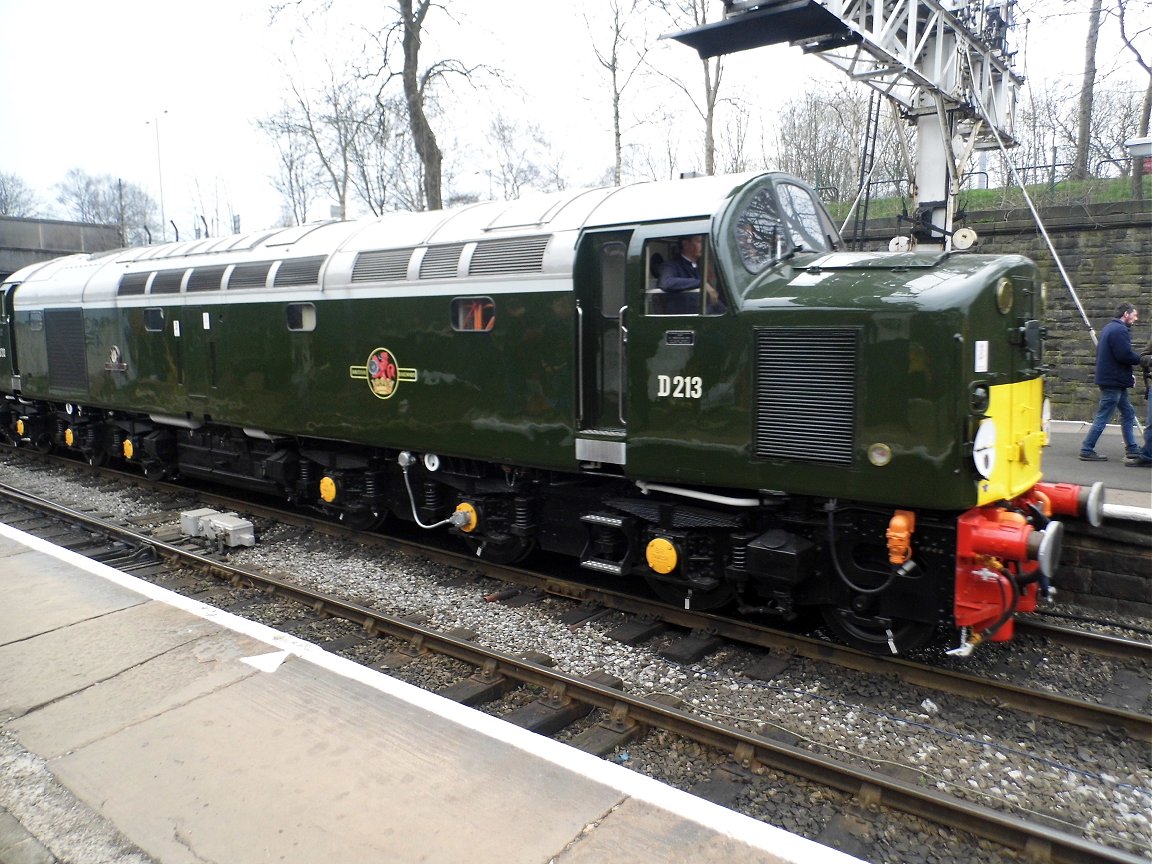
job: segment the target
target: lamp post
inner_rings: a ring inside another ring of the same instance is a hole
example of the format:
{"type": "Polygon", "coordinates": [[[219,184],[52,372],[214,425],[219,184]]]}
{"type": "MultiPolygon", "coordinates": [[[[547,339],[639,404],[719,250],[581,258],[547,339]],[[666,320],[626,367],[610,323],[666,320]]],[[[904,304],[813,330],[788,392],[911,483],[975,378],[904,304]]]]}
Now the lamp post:
{"type": "Polygon", "coordinates": [[[159,197],[161,212],[161,223],[162,239],[166,239],[166,227],[167,223],[165,215],[164,197],[162,173],[162,164],[160,138],[160,126],[159,119],[161,115],[168,113],[166,109],[152,120],[145,122],[154,126],[155,133],[156,151],[157,171],[158,175],[159,197]]]}

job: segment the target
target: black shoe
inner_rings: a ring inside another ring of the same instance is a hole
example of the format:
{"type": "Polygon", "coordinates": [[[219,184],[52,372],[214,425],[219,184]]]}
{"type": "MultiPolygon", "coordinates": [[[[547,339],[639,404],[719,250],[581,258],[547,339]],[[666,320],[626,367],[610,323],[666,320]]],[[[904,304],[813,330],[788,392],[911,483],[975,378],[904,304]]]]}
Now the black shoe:
{"type": "Polygon", "coordinates": [[[1081,452],[1078,458],[1082,461],[1093,462],[1103,462],[1108,461],[1108,457],[1097,453],[1093,451],[1086,452],[1081,452]]]}
{"type": "Polygon", "coordinates": [[[1125,467],[1152,467],[1152,460],[1142,456],[1137,456],[1135,457],[1126,459],[1124,463],[1125,467]]]}

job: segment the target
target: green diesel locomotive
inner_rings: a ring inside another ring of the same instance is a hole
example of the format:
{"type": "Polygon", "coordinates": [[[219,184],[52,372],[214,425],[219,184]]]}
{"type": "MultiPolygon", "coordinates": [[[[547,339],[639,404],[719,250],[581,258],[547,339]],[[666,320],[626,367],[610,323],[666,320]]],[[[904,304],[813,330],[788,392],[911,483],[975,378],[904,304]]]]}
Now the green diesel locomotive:
{"type": "Polygon", "coordinates": [[[0,287],[0,429],[13,443],[77,451],[90,461],[127,460],[148,475],[204,478],[279,495],[367,529],[388,515],[453,532],[482,558],[513,561],[537,547],[576,556],[584,567],[622,583],[644,580],[664,599],[689,608],[729,608],[787,618],[818,610],[836,637],[871,651],[906,652],[959,629],[963,651],[982,639],[1011,639],[1013,614],[1031,609],[1060,556],[1061,514],[1098,518],[1100,490],[1041,483],[1041,449],[1046,442],[1042,368],[1042,289],[1035,266],[1023,257],[943,253],[848,253],[812,188],[786,174],[770,173],[640,184],[416,213],[68,257],[23,269],[0,287]]]}

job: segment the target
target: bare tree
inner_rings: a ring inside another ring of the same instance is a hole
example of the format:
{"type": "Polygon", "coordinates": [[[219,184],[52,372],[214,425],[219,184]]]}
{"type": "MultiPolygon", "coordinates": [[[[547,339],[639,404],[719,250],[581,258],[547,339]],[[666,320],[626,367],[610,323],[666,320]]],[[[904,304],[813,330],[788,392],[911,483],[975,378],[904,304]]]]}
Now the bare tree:
{"type": "Polygon", "coordinates": [[[721,170],[726,173],[741,173],[752,169],[753,164],[747,152],[747,146],[751,118],[747,104],[742,102],[732,102],[731,109],[721,132],[721,139],[718,145],[721,155],[721,170]]]}
{"type": "Polygon", "coordinates": [[[421,210],[424,199],[422,172],[413,169],[419,162],[406,121],[406,109],[403,99],[376,99],[373,109],[367,113],[351,143],[352,183],[360,199],[374,215],[396,210],[421,210]]]}
{"type": "MultiPolygon", "coordinates": [[[[1139,30],[1130,29],[1127,12],[1129,5],[1128,0],[1116,0],[1117,14],[1122,42],[1135,57],[1137,63],[1144,71],[1147,77],[1143,99],[1138,117],[1137,136],[1148,137],[1152,113],[1152,57],[1147,56],[1137,43],[1137,39],[1146,43],[1152,40],[1152,28],[1145,27],[1139,30]]],[[[1134,157],[1132,168],[1132,187],[1133,197],[1139,199],[1143,195],[1144,158],[1134,157]]]]}
{"type": "Polygon", "coordinates": [[[1088,177],[1096,173],[1097,166],[1116,165],[1121,175],[1128,175],[1131,166],[1123,143],[1137,134],[1142,109],[1137,95],[1122,84],[1094,88],[1093,109],[1085,129],[1081,127],[1079,95],[1069,86],[1056,85],[1040,90],[1033,90],[1030,107],[1021,114],[1021,126],[1029,132],[1021,137],[1021,146],[1014,156],[1016,167],[1027,169],[1022,172],[1025,183],[1047,182],[1088,177]],[[1060,159],[1062,154],[1074,154],[1071,162],[1060,159]]]}
{"type": "Polygon", "coordinates": [[[554,150],[539,128],[533,124],[523,125],[498,113],[490,123],[489,140],[493,148],[492,164],[496,167],[490,170],[490,180],[499,184],[499,191],[505,200],[515,200],[531,188],[537,191],[560,191],[566,187],[559,161],[548,157],[554,150]]]}
{"type": "Polygon", "coordinates": [[[0,172],[0,216],[27,218],[34,216],[38,206],[35,194],[21,178],[15,175],[0,172]]]}
{"type": "Polygon", "coordinates": [[[346,77],[340,75],[329,65],[329,79],[319,93],[319,99],[315,104],[307,94],[293,86],[302,121],[301,132],[311,140],[334,199],[337,203],[339,219],[347,219],[348,205],[348,191],[351,181],[351,157],[354,140],[365,117],[358,95],[346,77]]]}
{"type": "Polygon", "coordinates": [[[1073,175],[1073,179],[1084,179],[1089,176],[1090,131],[1093,106],[1096,72],[1096,54],[1101,22],[1102,0],[1092,0],[1089,13],[1088,28],[1085,44],[1085,57],[1077,118],[1076,146],[1073,175]]]}
{"type": "Polygon", "coordinates": [[[148,225],[156,225],[156,204],[140,187],[106,175],[94,177],[78,169],[71,169],[63,182],[56,185],[57,201],[63,206],[68,217],[75,221],[93,224],[118,225],[125,244],[132,245],[148,242],[148,225]]]}
{"type": "MultiPolygon", "coordinates": [[[[711,175],[715,173],[715,115],[723,74],[722,56],[700,60],[701,67],[702,93],[698,98],[692,88],[673,76],[665,75],[668,81],[681,90],[702,121],[703,127],[703,155],[704,173],[711,175]]],[[[711,0],[650,0],[651,5],[662,12],[674,28],[683,30],[708,24],[708,8],[711,0]]]]}
{"type": "Polygon", "coordinates": [[[458,75],[467,80],[479,67],[469,68],[459,60],[443,59],[421,67],[422,38],[428,15],[433,8],[444,10],[444,6],[431,0],[394,0],[390,7],[394,18],[374,39],[382,55],[378,68],[372,75],[381,82],[376,97],[380,106],[387,101],[386,88],[395,79],[400,78],[412,145],[419,159],[422,170],[422,205],[428,209],[442,209],[443,155],[429,117],[433,86],[449,75],[458,75]],[[400,70],[395,70],[392,65],[397,46],[400,52],[400,70]]]}
{"type": "MultiPolygon", "coordinates": [[[[610,80],[613,129],[614,155],[613,186],[622,183],[622,144],[621,105],[624,93],[644,64],[648,51],[647,33],[643,30],[642,0],[608,0],[608,38],[603,46],[598,45],[593,38],[593,49],[597,62],[608,74],[610,80]],[[639,32],[633,34],[639,22],[639,32]]],[[[585,24],[591,35],[595,27],[585,14],[585,24]]]]}
{"type": "Polygon", "coordinates": [[[286,224],[293,225],[303,224],[322,182],[311,138],[303,132],[299,116],[290,105],[284,104],[276,114],[257,121],[256,125],[270,137],[277,151],[277,173],[270,178],[274,187],[282,197],[284,215],[286,224]]]}
{"type": "MultiPolygon", "coordinates": [[[[376,81],[375,101],[382,117],[392,100],[390,89],[393,82],[399,80],[409,133],[409,145],[416,154],[421,174],[418,196],[406,195],[413,203],[414,209],[441,209],[443,157],[432,123],[433,90],[436,84],[450,75],[458,74],[467,80],[475,70],[456,60],[444,59],[422,67],[421,51],[427,19],[433,9],[446,10],[444,4],[431,0],[391,0],[383,5],[381,26],[365,25],[379,58],[361,64],[362,70],[354,77],[360,80],[372,79],[376,81]]],[[[317,17],[327,17],[334,7],[333,0],[282,0],[269,6],[272,19],[287,14],[300,15],[305,22],[317,17]]],[[[328,169],[340,167],[333,162],[324,167],[331,177],[341,174],[328,169]]],[[[379,207],[379,196],[374,192],[366,197],[379,207]]],[[[347,188],[345,184],[342,195],[346,201],[347,188]]],[[[364,183],[366,178],[360,176],[357,182],[364,183]]],[[[337,198],[342,197],[338,187],[337,198]]]]}
{"type": "MultiPolygon", "coordinates": [[[[860,183],[862,147],[868,133],[868,95],[860,85],[842,83],[834,87],[819,83],[811,85],[778,116],[775,162],[781,169],[799,176],[821,190],[835,190],[824,197],[850,197],[860,183]]],[[[906,173],[896,136],[907,134],[905,129],[897,125],[889,113],[882,112],[878,126],[876,154],[872,175],[873,182],[900,179],[906,173]]]]}

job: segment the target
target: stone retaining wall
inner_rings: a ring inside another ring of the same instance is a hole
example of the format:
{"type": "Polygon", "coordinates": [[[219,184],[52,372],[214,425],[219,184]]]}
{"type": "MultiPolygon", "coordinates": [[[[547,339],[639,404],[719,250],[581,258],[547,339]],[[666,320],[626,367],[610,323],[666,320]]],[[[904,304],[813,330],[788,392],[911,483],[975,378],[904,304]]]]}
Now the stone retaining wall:
{"type": "MultiPolygon", "coordinates": [[[[1132,333],[1139,350],[1152,335],[1152,201],[1138,201],[1044,208],[1039,214],[1073,287],[1069,288],[1029,210],[994,211],[970,213],[960,225],[973,228],[980,238],[975,252],[1024,254],[1037,262],[1048,288],[1046,363],[1052,369],[1046,386],[1055,419],[1080,420],[1092,418],[1099,393],[1093,382],[1095,350],[1088,323],[1097,334],[1112,317],[1117,305],[1126,301],[1136,304],[1142,316],[1132,333]],[[1081,315],[1074,294],[1088,320],[1081,315]]],[[[865,236],[868,248],[882,249],[896,232],[895,219],[871,221],[865,236]]],[[[1143,395],[1138,374],[1135,404],[1143,419],[1143,395]]]]}
{"type": "Polygon", "coordinates": [[[1107,523],[1103,528],[1092,528],[1087,525],[1069,521],[1066,525],[1067,529],[1060,566],[1052,585],[1057,588],[1056,609],[1063,602],[1073,602],[1099,609],[1103,612],[1147,616],[1152,615],[1152,574],[1148,565],[1152,552],[1152,538],[1147,532],[1145,523],[1107,523]]]}

